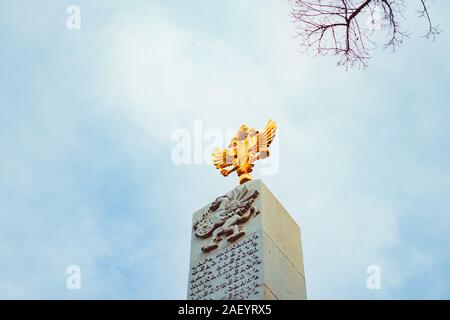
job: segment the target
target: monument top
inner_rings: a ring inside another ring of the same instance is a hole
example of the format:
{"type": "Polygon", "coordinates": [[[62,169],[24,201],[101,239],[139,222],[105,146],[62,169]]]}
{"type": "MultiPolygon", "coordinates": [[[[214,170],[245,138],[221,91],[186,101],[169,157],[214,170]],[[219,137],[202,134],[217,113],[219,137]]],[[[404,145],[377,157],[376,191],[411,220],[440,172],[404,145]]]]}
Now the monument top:
{"type": "Polygon", "coordinates": [[[274,138],[277,127],[276,123],[272,120],[269,120],[264,131],[260,132],[244,124],[240,126],[235,137],[233,137],[228,147],[223,150],[219,148],[215,149],[212,155],[213,163],[223,176],[227,176],[232,172],[236,171],[239,177],[240,184],[242,184],[253,179],[250,173],[252,172],[254,164],[257,160],[267,158],[269,155],[269,147],[274,138]],[[224,169],[228,167],[232,169],[224,169]]]}

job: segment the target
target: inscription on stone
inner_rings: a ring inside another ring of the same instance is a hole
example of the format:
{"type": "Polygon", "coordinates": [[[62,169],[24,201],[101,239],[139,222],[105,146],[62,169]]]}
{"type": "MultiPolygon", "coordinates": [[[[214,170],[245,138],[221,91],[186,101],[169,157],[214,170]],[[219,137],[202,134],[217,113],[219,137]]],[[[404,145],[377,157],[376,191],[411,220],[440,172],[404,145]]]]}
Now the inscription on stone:
{"type": "Polygon", "coordinates": [[[224,300],[261,299],[263,287],[262,244],[261,234],[253,233],[239,241],[213,253],[211,253],[193,263],[190,270],[189,299],[196,300],[203,300],[207,299],[224,300]]]}

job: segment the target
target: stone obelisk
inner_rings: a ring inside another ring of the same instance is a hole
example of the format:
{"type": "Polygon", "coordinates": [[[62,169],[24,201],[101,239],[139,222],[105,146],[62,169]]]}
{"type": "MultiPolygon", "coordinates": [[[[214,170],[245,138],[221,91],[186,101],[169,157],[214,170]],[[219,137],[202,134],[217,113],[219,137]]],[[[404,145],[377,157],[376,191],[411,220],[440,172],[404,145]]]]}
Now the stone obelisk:
{"type": "Polygon", "coordinates": [[[301,241],[300,228],[265,185],[259,180],[253,180],[251,174],[255,161],[269,157],[269,147],[274,139],[277,127],[273,120],[269,120],[264,130],[260,131],[242,124],[226,149],[215,149],[212,159],[214,165],[225,177],[236,171],[239,178],[240,185],[224,195],[217,198],[202,209],[194,213],[188,289],[188,299],[221,299],[234,300],[267,299],[306,299],[306,292],[301,241]]]}
{"type": "Polygon", "coordinates": [[[300,229],[298,225],[264,184],[261,180],[249,180],[194,213],[188,289],[188,299],[194,300],[209,299],[217,300],[292,299],[306,299],[306,291],[300,229]]]}

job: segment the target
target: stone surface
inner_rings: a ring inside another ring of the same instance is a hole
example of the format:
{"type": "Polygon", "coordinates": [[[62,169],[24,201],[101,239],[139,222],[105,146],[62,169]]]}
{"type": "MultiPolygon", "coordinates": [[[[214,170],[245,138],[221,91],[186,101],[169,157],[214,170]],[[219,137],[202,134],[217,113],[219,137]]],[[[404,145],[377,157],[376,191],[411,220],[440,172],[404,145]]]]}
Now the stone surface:
{"type": "Polygon", "coordinates": [[[191,255],[188,290],[188,299],[200,300],[205,299],[249,300],[256,299],[306,299],[305,279],[302,254],[300,228],[269,190],[260,180],[253,180],[237,187],[198,211],[193,215],[193,230],[191,242],[191,255]]]}

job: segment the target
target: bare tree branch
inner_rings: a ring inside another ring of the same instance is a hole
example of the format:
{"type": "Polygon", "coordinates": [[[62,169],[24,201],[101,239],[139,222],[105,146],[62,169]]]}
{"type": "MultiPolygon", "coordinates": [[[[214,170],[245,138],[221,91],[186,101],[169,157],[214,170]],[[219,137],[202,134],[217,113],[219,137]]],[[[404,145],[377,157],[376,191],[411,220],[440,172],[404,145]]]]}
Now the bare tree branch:
{"type": "Polygon", "coordinates": [[[440,30],[438,25],[434,26],[432,23],[431,18],[429,12],[429,5],[426,3],[429,1],[424,0],[420,0],[422,7],[421,9],[417,10],[420,18],[425,18],[427,22],[428,26],[428,30],[426,34],[424,35],[427,39],[432,38],[434,42],[436,35],[440,34],[441,30],[440,30]]]}
{"type": "MultiPolygon", "coordinates": [[[[395,49],[410,35],[400,28],[399,21],[405,8],[404,0],[291,0],[292,6],[292,16],[294,21],[298,26],[297,35],[306,51],[318,56],[335,55],[338,60],[338,65],[342,65],[347,68],[355,66],[366,67],[370,56],[370,51],[378,46],[372,38],[375,28],[384,32],[387,41],[381,47],[395,49]],[[370,29],[370,23],[375,27],[370,29]]],[[[430,7],[427,0],[416,0],[420,3],[419,16],[427,21],[428,30],[424,37],[435,39],[436,35],[440,33],[439,27],[432,24],[429,9],[430,7]]]]}

